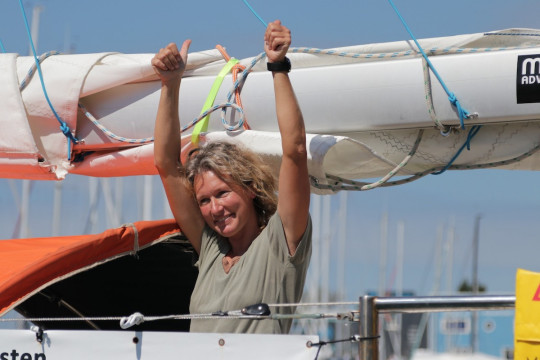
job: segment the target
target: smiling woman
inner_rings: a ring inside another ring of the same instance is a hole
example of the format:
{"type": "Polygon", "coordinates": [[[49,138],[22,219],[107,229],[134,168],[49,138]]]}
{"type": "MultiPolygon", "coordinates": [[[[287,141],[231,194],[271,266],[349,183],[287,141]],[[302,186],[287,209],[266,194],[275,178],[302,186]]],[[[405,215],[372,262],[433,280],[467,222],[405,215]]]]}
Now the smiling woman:
{"type": "MultiPolygon", "coordinates": [[[[288,76],[291,65],[285,56],[291,42],[290,31],[277,20],[268,26],[264,37],[268,68],[272,73],[278,122],[283,152],[278,183],[280,196],[276,198],[275,181],[269,168],[253,153],[233,144],[217,142],[205,145],[192,156],[181,156],[181,148],[178,103],[181,79],[186,65],[190,40],[185,41],[179,51],[175,44],[170,44],[153,58],[152,64],[161,81],[161,92],[155,128],[154,158],[174,217],[199,255],[199,275],[191,298],[190,313],[212,313],[237,309],[259,303],[297,303],[301,299],[311,252],[311,224],[309,214],[310,190],[307,165],[306,134],[302,115],[288,76]],[[182,164],[179,159],[188,158],[187,164],[182,164]]],[[[292,320],[250,320],[242,319],[222,321],[193,319],[190,330],[196,332],[213,332],[288,333],[292,320]]],[[[280,308],[275,312],[285,314],[294,313],[294,307],[280,308]]]]}
{"type": "MultiPolygon", "coordinates": [[[[243,229],[240,233],[248,239],[246,250],[250,242],[266,225],[271,215],[276,211],[277,199],[274,179],[268,166],[263,163],[259,157],[250,151],[228,143],[215,142],[207,144],[203,149],[199,150],[195,156],[191,157],[187,165],[187,177],[191,186],[194,186],[197,201],[207,224],[215,223],[217,232],[229,238],[235,234],[225,234],[216,227],[235,220],[240,209],[240,216],[255,217],[247,222],[253,225],[253,229],[243,229]],[[234,213],[230,213],[231,207],[238,209],[234,213]],[[226,217],[232,217],[228,221],[224,221],[226,217]],[[247,206],[241,206],[244,201],[247,206]],[[221,222],[214,222],[221,218],[221,222]]],[[[229,240],[238,245],[244,241],[229,240]]],[[[241,229],[237,229],[237,235],[241,229]]]]}

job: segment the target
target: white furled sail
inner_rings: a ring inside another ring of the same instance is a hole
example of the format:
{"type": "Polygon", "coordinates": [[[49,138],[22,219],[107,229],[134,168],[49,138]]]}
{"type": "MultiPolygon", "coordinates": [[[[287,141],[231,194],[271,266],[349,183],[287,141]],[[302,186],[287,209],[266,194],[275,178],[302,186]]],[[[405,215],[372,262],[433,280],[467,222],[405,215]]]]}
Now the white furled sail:
{"type": "MultiPolygon", "coordinates": [[[[314,192],[337,191],[352,180],[377,178],[390,174],[420,176],[425,173],[450,168],[502,167],[512,169],[540,170],[540,156],[536,151],[540,143],[540,30],[510,29],[486,33],[419,40],[448,88],[471,115],[461,126],[459,117],[442,86],[428,69],[412,42],[407,41],[324,50],[296,48],[289,55],[294,69],[290,75],[303,112],[308,134],[310,170],[314,192]],[[474,125],[483,125],[472,137],[470,133],[474,125]],[[471,148],[456,155],[466,142],[471,148]]],[[[23,81],[33,64],[33,58],[0,53],[0,176],[7,178],[45,179],[52,180],[62,179],[69,173],[93,176],[120,176],[154,174],[152,141],[142,141],[152,137],[160,86],[150,64],[151,54],[129,55],[113,53],[50,56],[40,62],[48,94],[55,109],[79,142],[70,147],[47,103],[37,74],[23,81]]],[[[201,142],[221,140],[240,142],[262,155],[278,169],[280,149],[271,76],[262,61],[254,66],[241,87],[242,104],[251,130],[227,131],[222,127],[219,110],[211,114],[209,132],[201,135],[201,142]]],[[[225,63],[217,50],[190,54],[180,97],[180,116],[184,125],[197,117],[217,75],[225,63]]],[[[232,81],[228,74],[216,98],[216,104],[226,102],[232,81]]],[[[226,122],[237,123],[240,115],[231,109],[227,111],[226,122]]],[[[251,58],[239,62],[246,66],[253,62],[251,58]]]]}

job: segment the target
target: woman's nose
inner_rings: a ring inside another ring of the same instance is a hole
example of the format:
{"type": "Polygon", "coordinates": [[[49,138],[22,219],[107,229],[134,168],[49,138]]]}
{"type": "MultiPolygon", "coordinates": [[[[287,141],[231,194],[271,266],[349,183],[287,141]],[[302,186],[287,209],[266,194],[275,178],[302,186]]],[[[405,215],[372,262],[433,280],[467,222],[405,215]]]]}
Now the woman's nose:
{"type": "Polygon", "coordinates": [[[219,199],[213,198],[211,198],[211,211],[214,213],[220,212],[222,209],[221,203],[220,203],[219,199]]]}

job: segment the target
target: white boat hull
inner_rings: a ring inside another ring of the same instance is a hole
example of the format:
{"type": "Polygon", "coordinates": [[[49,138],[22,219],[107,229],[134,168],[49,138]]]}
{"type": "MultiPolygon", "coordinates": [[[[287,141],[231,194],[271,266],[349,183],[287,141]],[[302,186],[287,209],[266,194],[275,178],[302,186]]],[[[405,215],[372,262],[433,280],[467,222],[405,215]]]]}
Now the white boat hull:
{"type": "Polygon", "coordinates": [[[68,359],[90,360],[99,359],[110,360],[135,359],[161,359],[174,358],[207,360],[208,359],[258,359],[262,360],[289,359],[314,359],[318,349],[316,346],[308,347],[307,342],[318,343],[318,336],[298,335],[265,335],[243,334],[206,334],[162,332],[116,331],[66,331],[56,330],[43,332],[43,342],[36,341],[36,333],[29,330],[0,330],[0,358],[35,360],[55,359],[59,360],[68,359]]]}

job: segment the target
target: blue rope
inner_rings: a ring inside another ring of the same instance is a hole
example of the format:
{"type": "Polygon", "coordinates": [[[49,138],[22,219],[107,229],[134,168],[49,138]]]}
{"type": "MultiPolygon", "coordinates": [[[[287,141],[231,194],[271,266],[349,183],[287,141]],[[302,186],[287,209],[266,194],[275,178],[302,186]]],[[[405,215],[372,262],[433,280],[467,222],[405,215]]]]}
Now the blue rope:
{"type": "Polygon", "coordinates": [[[62,132],[68,139],[68,150],[67,159],[71,161],[71,143],[77,143],[80,141],[75,137],[73,136],[67,123],[62,120],[55,110],[49,98],[46,90],[40,65],[37,57],[36,52],[30,31],[30,29],[27,18],[22,1],[23,0],[19,0],[20,7],[22,12],[26,28],[34,58],[37,68],[40,80],[44,95],[51,110],[60,124],[60,128],[62,132]]]}
{"type": "Polygon", "coordinates": [[[428,65],[439,81],[448,96],[449,101],[456,107],[460,121],[460,125],[461,129],[465,129],[464,122],[464,118],[468,117],[469,113],[463,108],[460,103],[457,99],[454,93],[449,90],[424,51],[415,37],[397,8],[394,4],[392,0],[388,0],[390,4],[402,22],[405,28],[415,43],[428,65]]]}
{"type": "Polygon", "coordinates": [[[465,148],[466,146],[467,150],[470,150],[470,142],[479,131],[482,126],[483,125],[477,125],[472,127],[469,131],[467,138],[465,142],[451,159],[447,165],[444,168],[437,172],[433,172],[432,175],[439,175],[445,172],[449,168],[458,157],[465,148]]]}
{"type": "Polygon", "coordinates": [[[6,53],[7,52],[0,38],[0,49],[1,49],[3,53],[6,53]]]}
{"type": "Polygon", "coordinates": [[[244,3],[250,10],[258,19],[264,26],[266,28],[268,26],[267,24],[257,13],[248,2],[247,0],[243,0],[244,3]]]}

